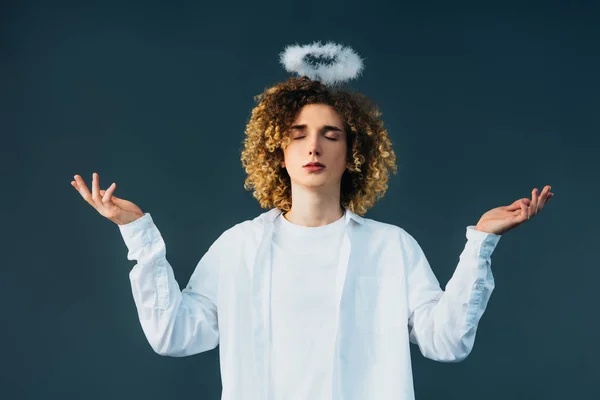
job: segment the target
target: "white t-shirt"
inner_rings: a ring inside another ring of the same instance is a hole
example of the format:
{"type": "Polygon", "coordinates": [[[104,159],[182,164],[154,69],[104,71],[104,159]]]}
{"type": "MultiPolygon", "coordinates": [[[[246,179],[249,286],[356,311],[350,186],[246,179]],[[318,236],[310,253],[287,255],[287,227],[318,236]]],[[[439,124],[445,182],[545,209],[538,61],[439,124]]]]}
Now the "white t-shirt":
{"type": "Polygon", "coordinates": [[[331,399],[332,387],[332,376],[335,336],[335,283],[339,253],[345,226],[345,216],[334,222],[320,227],[305,227],[291,223],[281,214],[276,219],[272,246],[273,256],[271,290],[272,335],[271,350],[271,400],[320,400],[331,399]]]}

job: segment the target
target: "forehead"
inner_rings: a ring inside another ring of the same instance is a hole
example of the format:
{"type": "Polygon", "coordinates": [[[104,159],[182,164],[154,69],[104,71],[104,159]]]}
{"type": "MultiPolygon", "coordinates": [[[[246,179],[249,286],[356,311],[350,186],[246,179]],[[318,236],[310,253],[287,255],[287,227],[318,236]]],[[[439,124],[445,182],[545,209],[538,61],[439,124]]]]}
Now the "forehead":
{"type": "Polygon", "coordinates": [[[343,129],[343,118],[333,107],[323,104],[309,104],[302,107],[297,114],[293,122],[295,124],[297,123],[312,122],[316,124],[321,124],[336,125],[343,129]]]}

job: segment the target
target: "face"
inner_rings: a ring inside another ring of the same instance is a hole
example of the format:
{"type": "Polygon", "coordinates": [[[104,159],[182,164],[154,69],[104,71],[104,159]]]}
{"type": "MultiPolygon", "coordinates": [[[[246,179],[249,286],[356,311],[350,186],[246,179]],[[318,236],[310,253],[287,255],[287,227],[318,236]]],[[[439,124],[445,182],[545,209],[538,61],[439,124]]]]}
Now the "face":
{"type": "Polygon", "coordinates": [[[339,186],[344,170],[348,167],[346,158],[347,150],[347,138],[342,117],[330,106],[321,104],[311,104],[303,106],[289,129],[290,143],[284,150],[284,160],[281,166],[286,168],[291,180],[292,186],[299,185],[309,188],[318,188],[326,186],[339,186]],[[325,166],[320,169],[312,169],[304,166],[311,162],[319,162],[325,166]]]}

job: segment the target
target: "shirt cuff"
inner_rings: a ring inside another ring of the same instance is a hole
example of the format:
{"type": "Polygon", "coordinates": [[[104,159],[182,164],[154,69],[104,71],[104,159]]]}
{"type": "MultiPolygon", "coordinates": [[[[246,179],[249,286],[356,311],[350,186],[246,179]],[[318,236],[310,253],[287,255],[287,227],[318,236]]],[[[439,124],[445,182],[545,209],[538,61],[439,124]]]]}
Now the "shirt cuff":
{"type": "Polygon", "coordinates": [[[473,241],[481,244],[481,250],[480,255],[484,257],[489,257],[492,253],[501,237],[501,235],[498,235],[481,231],[476,230],[475,225],[471,225],[466,227],[466,237],[469,241],[473,241]]]}
{"type": "Polygon", "coordinates": [[[160,233],[155,225],[151,216],[149,213],[144,213],[143,216],[130,223],[118,226],[124,241],[127,247],[130,251],[138,249],[154,241],[160,237],[160,233]]]}

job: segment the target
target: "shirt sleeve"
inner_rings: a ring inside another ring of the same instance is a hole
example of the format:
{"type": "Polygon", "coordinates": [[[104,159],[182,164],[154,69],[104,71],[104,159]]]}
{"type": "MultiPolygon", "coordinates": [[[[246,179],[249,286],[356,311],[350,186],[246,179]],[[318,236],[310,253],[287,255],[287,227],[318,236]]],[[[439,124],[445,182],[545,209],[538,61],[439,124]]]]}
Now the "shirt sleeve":
{"type": "Polygon", "coordinates": [[[150,214],[145,212],[144,216],[128,224],[118,226],[128,250],[127,259],[138,261],[130,272],[129,276],[135,303],[142,329],[149,343],[155,352],[163,356],[181,357],[196,354],[213,349],[219,344],[219,333],[217,319],[217,301],[219,274],[225,233],[218,238],[200,260],[195,269],[186,288],[181,290],[174,276],[173,269],[166,258],[166,245],[150,214]]]}
{"type": "Polygon", "coordinates": [[[466,227],[467,242],[463,251],[460,255],[458,264],[444,291],[442,291],[425,255],[417,241],[409,234],[405,232],[404,236],[406,253],[406,270],[408,293],[408,302],[410,341],[418,345],[423,356],[430,359],[443,362],[456,362],[464,360],[472,350],[478,325],[495,285],[491,269],[491,255],[501,236],[475,230],[473,225],[466,227]]]}

